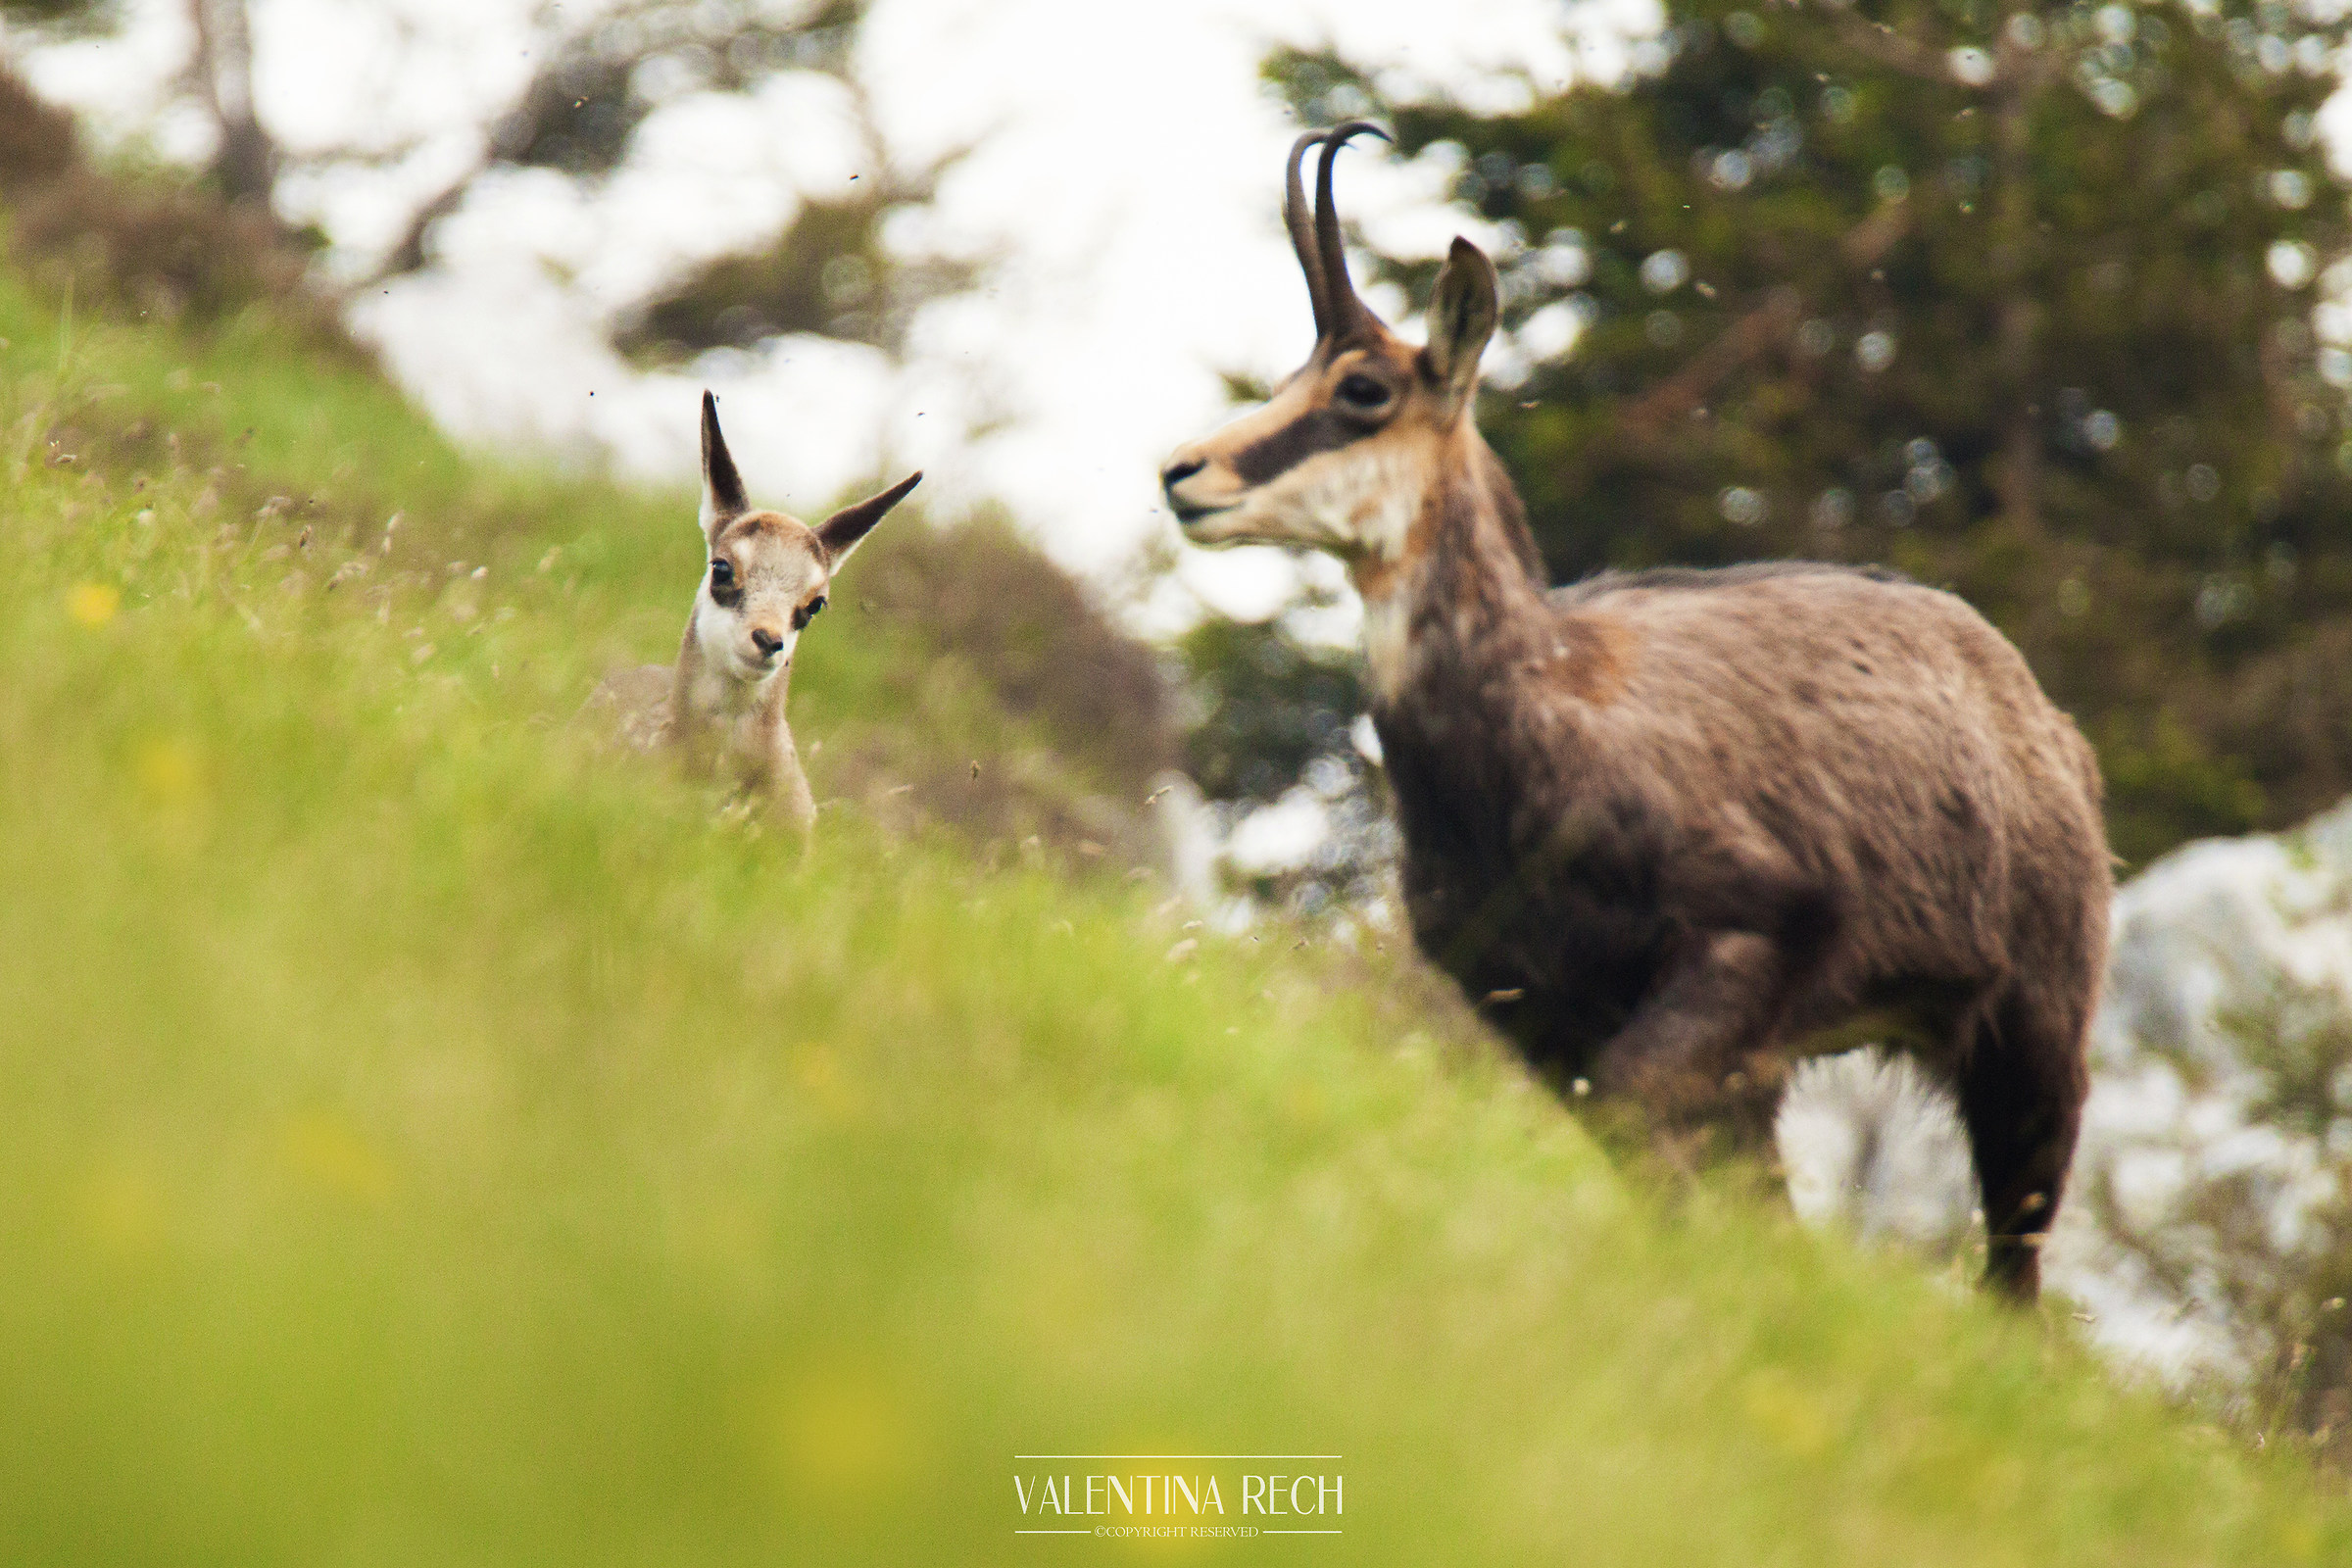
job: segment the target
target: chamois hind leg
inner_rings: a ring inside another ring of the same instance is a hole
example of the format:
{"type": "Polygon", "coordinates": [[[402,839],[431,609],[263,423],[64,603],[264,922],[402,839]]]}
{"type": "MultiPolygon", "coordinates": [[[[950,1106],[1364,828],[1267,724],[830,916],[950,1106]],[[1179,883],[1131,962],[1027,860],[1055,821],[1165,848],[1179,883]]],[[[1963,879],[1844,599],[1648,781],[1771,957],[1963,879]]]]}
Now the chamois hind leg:
{"type": "Polygon", "coordinates": [[[2040,1281],[2039,1252],[2059,1209],[2088,1089],[2082,1038],[2087,1021],[2081,1006],[2014,986],[1981,1018],[1958,1073],[1959,1100],[1981,1191],[1988,1240],[1985,1286],[2022,1303],[2037,1299],[2040,1281]]]}
{"type": "Polygon", "coordinates": [[[1752,931],[1703,935],[1670,969],[1619,1032],[1602,1047],[1592,1062],[1593,1086],[1605,1095],[1629,1099],[1642,1105],[1660,1131],[1704,1119],[1720,1123],[1728,1109],[1737,1123],[1745,1100],[1754,1099],[1768,1122],[1771,1085],[1753,1085],[1744,1096],[1727,1082],[1746,1064],[1749,1054],[1766,1042],[1787,996],[1791,969],[1779,943],[1752,931]]]}

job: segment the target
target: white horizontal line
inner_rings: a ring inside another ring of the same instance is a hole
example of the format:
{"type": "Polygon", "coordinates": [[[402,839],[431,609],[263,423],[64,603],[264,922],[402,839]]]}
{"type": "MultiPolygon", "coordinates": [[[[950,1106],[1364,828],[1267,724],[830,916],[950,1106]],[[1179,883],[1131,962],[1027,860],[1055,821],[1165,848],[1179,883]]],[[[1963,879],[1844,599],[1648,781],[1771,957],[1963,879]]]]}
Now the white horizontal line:
{"type": "Polygon", "coordinates": [[[1343,1533],[1338,1530],[1281,1530],[1261,1529],[1259,1533],[1263,1535],[1331,1535],[1336,1536],[1343,1533]]]}
{"type": "Polygon", "coordinates": [[[1083,1530],[1033,1530],[1015,1529],[1014,1534],[1038,1534],[1092,1535],[1096,1533],[1091,1529],[1083,1530]]]}
{"type": "Polygon", "coordinates": [[[1185,1460],[1235,1459],[1341,1459],[1341,1454],[1221,1454],[1217,1455],[1174,1454],[1014,1454],[1014,1459],[1162,1459],[1185,1460]]]}

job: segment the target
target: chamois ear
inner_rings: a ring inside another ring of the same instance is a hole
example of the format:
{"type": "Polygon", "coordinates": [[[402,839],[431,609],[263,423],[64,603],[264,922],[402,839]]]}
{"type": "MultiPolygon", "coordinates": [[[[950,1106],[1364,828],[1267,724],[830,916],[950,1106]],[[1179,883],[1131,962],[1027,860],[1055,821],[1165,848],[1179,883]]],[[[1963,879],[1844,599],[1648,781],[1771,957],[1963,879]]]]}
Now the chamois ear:
{"type": "Polygon", "coordinates": [[[1474,245],[1458,235],[1439,275],[1428,317],[1428,343],[1421,356],[1423,372],[1440,388],[1449,411],[1461,408],[1476,389],[1481,356],[1498,321],[1498,277],[1490,260],[1474,245]]]}
{"type": "Polygon", "coordinates": [[[874,526],[922,480],[923,474],[919,470],[877,495],[847,508],[827,518],[815,531],[827,554],[829,569],[838,570],[851,553],[874,526]]]}
{"type": "Polygon", "coordinates": [[[702,397],[701,443],[703,485],[700,521],[708,545],[714,545],[718,528],[727,520],[749,509],[743,483],[726,447],[717,416],[715,398],[707,389],[702,397]]]}

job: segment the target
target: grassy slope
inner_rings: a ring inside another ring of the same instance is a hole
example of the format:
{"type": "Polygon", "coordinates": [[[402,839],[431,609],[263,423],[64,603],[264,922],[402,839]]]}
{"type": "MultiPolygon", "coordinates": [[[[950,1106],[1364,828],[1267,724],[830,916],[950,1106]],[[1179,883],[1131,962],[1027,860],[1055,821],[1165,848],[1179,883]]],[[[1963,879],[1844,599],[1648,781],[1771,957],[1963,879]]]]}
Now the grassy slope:
{"type": "MultiPolygon", "coordinates": [[[[597,764],[561,725],[602,662],[663,653],[693,563],[683,505],[485,472],[463,462],[378,384],[300,362],[255,325],[199,344],[107,325],[62,341],[55,313],[0,282],[0,1558],[48,1562],[1066,1561],[1163,1555],[1297,1561],[1899,1564],[2295,1562],[2352,1556],[2352,1523],[2291,1460],[2256,1461],[2106,1384],[2064,1335],[2001,1317],[1704,1195],[1665,1218],[1619,1187],[1570,1123],[1517,1078],[1285,942],[1213,944],[1177,960],[1145,894],[1037,871],[986,872],[949,845],[895,841],[845,817],[809,860],[712,821],[705,802],[658,770],[597,764]],[[1167,1545],[1016,1538],[1011,1480],[1014,1453],[1272,1450],[1345,1454],[1345,1537],[1167,1545]],[[100,484],[44,461],[46,431],[132,430],[100,484]],[[307,553],[290,518],[251,520],[251,495],[279,484],[324,492],[307,553]],[[382,564],[329,593],[320,586],[356,544],[382,564]],[[408,514],[392,558],[373,553],[390,507],[408,514]]],[[[814,729],[911,688],[888,676],[913,651],[825,622],[811,635],[795,718],[814,729]]]]}

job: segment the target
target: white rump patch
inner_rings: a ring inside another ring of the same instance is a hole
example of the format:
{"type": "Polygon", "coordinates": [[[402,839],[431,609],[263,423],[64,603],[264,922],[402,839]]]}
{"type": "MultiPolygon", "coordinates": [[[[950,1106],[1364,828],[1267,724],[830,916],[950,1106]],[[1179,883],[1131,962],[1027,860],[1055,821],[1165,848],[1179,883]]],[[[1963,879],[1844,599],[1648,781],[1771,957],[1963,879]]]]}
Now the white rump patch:
{"type": "Polygon", "coordinates": [[[1907,1056],[1891,1055],[1874,1047],[1801,1063],[1790,1080],[1775,1121],[1775,1139],[1787,1177],[1791,1205],[1801,1220],[1816,1228],[1845,1227],[1865,1240],[1894,1242],[1941,1257],[1956,1255],[1973,1239],[1976,1198],[1972,1159],[1953,1097],[1907,1056]]]}

